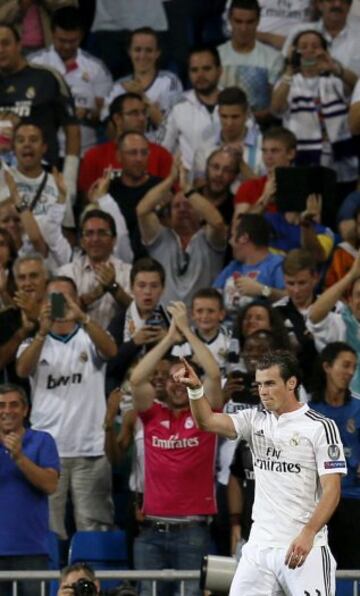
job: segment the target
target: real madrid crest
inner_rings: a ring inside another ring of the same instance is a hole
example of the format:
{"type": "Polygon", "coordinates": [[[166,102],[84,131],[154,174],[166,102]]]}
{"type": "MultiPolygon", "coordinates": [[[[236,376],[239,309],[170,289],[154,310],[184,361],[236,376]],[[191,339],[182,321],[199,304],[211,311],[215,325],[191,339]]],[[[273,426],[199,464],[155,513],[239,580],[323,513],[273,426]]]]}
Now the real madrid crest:
{"type": "Polygon", "coordinates": [[[88,361],[88,356],[86,352],[81,352],[79,358],[80,361],[85,363],[86,362],[88,361]]]}
{"type": "Polygon", "coordinates": [[[293,447],[297,447],[300,443],[300,437],[298,433],[294,433],[294,434],[290,440],[290,445],[293,447]]]}
{"type": "Polygon", "coordinates": [[[36,92],[34,87],[32,85],[30,88],[29,86],[25,93],[26,98],[28,99],[32,99],[36,96],[36,92]]]}

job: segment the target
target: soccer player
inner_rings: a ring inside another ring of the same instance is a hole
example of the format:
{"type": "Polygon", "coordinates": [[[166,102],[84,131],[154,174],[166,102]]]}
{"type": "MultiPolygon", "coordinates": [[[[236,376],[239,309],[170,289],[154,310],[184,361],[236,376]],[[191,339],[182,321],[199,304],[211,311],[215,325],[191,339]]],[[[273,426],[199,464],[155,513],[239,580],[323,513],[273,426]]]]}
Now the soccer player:
{"type": "MultiPolygon", "coordinates": [[[[255,500],[252,513],[253,523],[248,543],[243,549],[241,559],[233,580],[230,595],[263,596],[286,594],[297,596],[317,593],[335,595],[335,561],[328,546],[326,524],[336,508],[340,497],[340,476],[346,473],[346,463],[338,429],[334,422],[299,402],[297,396],[299,381],[298,365],[294,355],[286,351],[276,351],[267,354],[257,362],[256,377],[263,409],[246,409],[231,415],[213,412],[204,393],[203,386],[193,370],[185,360],[183,368],[175,373],[175,380],[187,386],[193,418],[200,428],[230,438],[241,438],[249,443],[253,457],[255,477],[255,500]]],[[[177,328],[181,331],[182,321],[176,318],[177,328]]]]}

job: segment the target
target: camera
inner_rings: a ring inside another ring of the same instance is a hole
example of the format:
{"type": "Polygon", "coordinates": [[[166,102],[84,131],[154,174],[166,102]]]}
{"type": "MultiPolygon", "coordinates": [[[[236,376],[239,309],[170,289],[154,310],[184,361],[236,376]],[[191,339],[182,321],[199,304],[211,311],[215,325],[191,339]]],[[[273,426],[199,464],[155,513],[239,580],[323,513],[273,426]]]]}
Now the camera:
{"type": "Polygon", "coordinates": [[[301,54],[298,50],[294,49],[291,55],[290,59],[290,63],[293,68],[296,69],[300,68],[301,64],[301,58],[302,58],[301,54]]]}
{"type": "Polygon", "coordinates": [[[78,581],[73,584],[72,585],[73,592],[74,596],[92,596],[97,594],[97,589],[95,583],[88,579],[84,578],[80,578],[78,581]]]}

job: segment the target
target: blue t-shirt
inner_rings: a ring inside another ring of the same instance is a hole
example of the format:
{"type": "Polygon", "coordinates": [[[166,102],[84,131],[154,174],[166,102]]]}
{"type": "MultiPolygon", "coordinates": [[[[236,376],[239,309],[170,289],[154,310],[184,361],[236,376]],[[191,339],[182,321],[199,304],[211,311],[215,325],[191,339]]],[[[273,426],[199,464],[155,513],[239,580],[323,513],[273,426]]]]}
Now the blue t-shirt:
{"type": "MultiPolygon", "coordinates": [[[[47,554],[49,549],[47,545],[49,526],[48,495],[31,484],[12,459],[2,443],[0,445],[0,556],[47,554]]],[[[26,429],[23,439],[22,452],[34,463],[43,468],[50,468],[60,471],[59,457],[54,439],[48,433],[30,429],[26,429]]]]}
{"type": "MultiPolygon", "coordinates": [[[[286,252],[301,247],[301,226],[296,224],[289,224],[282,213],[266,213],[265,216],[267,220],[270,224],[274,232],[273,236],[270,243],[272,248],[286,252]]],[[[317,235],[328,235],[333,242],[334,236],[330,229],[321,224],[312,224],[317,235]]]]}
{"type": "Polygon", "coordinates": [[[309,405],[312,409],[316,410],[335,421],[338,427],[343,444],[348,470],[348,474],[342,477],[342,497],[354,499],[360,499],[360,478],[357,472],[360,462],[360,400],[352,397],[350,401],[344,405],[336,407],[323,402],[318,403],[310,402],[309,405]]]}

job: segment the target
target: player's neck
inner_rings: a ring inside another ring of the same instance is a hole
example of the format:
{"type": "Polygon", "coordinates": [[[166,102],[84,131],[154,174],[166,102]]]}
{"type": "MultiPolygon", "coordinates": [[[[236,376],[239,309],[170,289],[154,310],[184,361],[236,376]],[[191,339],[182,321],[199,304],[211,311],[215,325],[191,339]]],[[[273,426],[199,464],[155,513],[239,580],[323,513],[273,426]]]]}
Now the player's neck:
{"type": "Polygon", "coordinates": [[[220,327],[216,327],[211,330],[207,331],[202,331],[198,329],[197,330],[199,337],[209,342],[211,341],[218,335],[220,327]]]}
{"type": "Polygon", "coordinates": [[[17,168],[20,173],[25,176],[29,178],[36,178],[40,176],[43,172],[44,171],[42,165],[40,164],[27,168],[22,166],[19,164],[17,168]]]}

